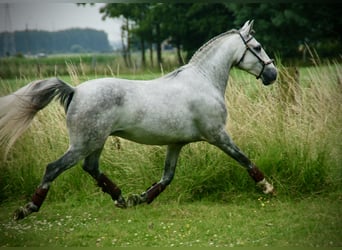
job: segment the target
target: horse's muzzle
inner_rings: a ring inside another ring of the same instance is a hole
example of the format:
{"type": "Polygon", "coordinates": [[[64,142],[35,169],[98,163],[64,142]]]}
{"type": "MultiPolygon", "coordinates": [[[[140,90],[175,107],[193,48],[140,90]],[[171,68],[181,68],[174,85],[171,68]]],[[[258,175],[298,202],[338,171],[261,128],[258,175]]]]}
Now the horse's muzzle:
{"type": "Polygon", "coordinates": [[[261,78],[264,85],[269,85],[273,83],[276,80],[277,76],[277,69],[274,67],[265,67],[265,68],[261,75],[261,78]]]}

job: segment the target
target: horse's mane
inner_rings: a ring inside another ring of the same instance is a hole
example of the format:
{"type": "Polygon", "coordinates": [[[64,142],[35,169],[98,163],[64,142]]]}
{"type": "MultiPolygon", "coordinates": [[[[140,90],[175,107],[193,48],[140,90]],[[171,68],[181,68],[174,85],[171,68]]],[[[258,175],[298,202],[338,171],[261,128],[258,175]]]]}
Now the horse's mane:
{"type": "Polygon", "coordinates": [[[237,33],[239,31],[235,29],[233,29],[228,31],[227,31],[218,35],[214,37],[208,41],[197,50],[191,58],[189,62],[189,63],[193,62],[197,60],[199,54],[204,51],[209,47],[213,44],[212,43],[223,37],[228,35],[237,33]]]}

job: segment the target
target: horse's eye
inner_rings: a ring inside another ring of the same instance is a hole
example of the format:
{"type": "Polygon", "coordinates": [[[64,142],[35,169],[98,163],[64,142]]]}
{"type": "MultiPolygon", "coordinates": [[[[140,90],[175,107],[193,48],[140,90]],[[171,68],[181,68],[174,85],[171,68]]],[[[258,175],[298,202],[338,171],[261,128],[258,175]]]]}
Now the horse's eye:
{"type": "Polygon", "coordinates": [[[254,50],[257,52],[261,52],[261,47],[262,49],[261,45],[258,45],[254,47],[254,50]]]}

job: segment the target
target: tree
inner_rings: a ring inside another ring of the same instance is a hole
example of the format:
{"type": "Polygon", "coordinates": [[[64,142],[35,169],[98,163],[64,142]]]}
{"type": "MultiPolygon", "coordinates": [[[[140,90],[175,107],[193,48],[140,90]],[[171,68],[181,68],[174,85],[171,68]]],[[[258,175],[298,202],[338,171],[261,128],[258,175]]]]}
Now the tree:
{"type": "Polygon", "coordinates": [[[187,12],[191,4],[181,4],[177,3],[175,4],[166,4],[162,6],[162,10],[163,22],[163,27],[165,31],[166,37],[170,37],[170,43],[176,47],[177,53],[178,64],[181,65],[185,63],[181,55],[181,51],[184,41],[187,36],[188,22],[187,16],[187,12]]]}
{"type": "Polygon", "coordinates": [[[340,28],[342,25],[341,14],[341,5],[337,4],[325,3],[321,4],[315,3],[269,3],[240,4],[234,3],[225,4],[234,12],[235,20],[235,25],[239,26],[244,23],[247,19],[255,19],[255,25],[257,29],[256,37],[264,44],[270,47],[272,52],[278,54],[282,57],[293,57],[298,56],[298,47],[302,44],[307,44],[315,48],[320,44],[330,41],[338,41],[334,44],[341,44],[341,35],[340,28]]]}
{"type": "Polygon", "coordinates": [[[164,4],[151,4],[149,10],[149,18],[145,19],[149,21],[149,25],[152,29],[152,42],[156,44],[157,58],[157,64],[160,65],[162,64],[162,50],[161,46],[162,42],[166,39],[167,36],[164,27],[165,23],[164,19],[167,14],[164,4]]]}
{"type": "Polygon", "coordinates": [[[187,10],[186,16],[188,24],[186,28],[186,34],[183,39],[183,48],[187,53],[187,57],[189,60],[192,55],[201,45],[215,36],[227,30],[233,26],[234,19],[233,12],[225,5],[221,3],[209,4],[211,3],[197,3],[191,5],[187,10]]]}
{"type": "Polygon", "coordinates": [[[159,4],[155,3],[147,4],[107,4],[102,10],[106,17],[118,17],[122,16],[129,20],[131,25],[126,25],[128,34],[126,39],[134,37],[140,41],[140,47],[142,51],[142,62],[145,63],[145,43],[148,43],[152,54],[152,44],[156,44],[158,63],[162,63],[161,44],[167,38],[177,49],[177,55],[179,63],[183,63],[180,50],[187,52],[187,60],[204,43],[213,37],[233,27],[239,27],[247,20],[254,19],[257,32],[255,36],[263,45],[271,56],[276,54],[283,58],[289,58],[298,57],[299,53],[298,49],[306,44],[327,55],[332,55],[342,49],[340,26],[342,26],[341,11],[341,5],[337,3],[270,3],[187,3],[159,4]]]}
{"type": "Polygon", "coordinates": [[[127,66],[131,66],[130,50],[131,40],[133,35],[138,35],[140,42],[140,47],[142,55],[142,64],[144,67],[146,63],[145,52],[145,40],[147,39],[152,40],[151,30],[150,23],[146,20],[150,20],[149,14],[151,13],[151,4],[134,4],[117,3],[113,4],[107,4],[99,11],[104,14],[103,19],[109,17],[113,18],[124,17],[124,24],[122,28],[122,32],[123,48],[125,61],[127,66]]]}

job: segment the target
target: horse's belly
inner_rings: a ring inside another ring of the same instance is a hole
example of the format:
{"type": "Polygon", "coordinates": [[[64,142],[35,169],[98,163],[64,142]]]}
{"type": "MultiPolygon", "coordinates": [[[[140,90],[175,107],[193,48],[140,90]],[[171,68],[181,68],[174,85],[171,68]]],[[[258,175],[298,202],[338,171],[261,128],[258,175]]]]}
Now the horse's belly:
{"type": "Polygon", "coordinates": [[[143,144],[152,145],[164,145],[180,143],[185,143],[197,141],[202,140],[195,131],[178,131],[174,130],[168,131],[152,130],[144,128],[135,128],[133,129],[128,129],[120,131],[113,133],[113,135],[132,141],[143,144]]]}

